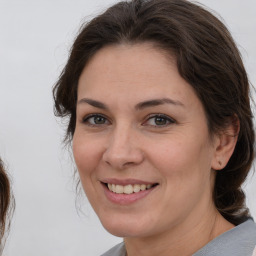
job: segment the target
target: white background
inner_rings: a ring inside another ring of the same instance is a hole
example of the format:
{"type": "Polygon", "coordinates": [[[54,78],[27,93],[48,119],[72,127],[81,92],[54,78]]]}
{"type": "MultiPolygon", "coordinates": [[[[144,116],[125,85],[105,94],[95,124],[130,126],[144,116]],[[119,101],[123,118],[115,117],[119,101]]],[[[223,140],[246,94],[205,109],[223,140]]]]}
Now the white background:
{"type": "MultiPolygon", "coordinates": [[[[73,180],[73,172],[74,168],[67,149],[61,143],[63,132],[63,125],[54,116],[51,89],[65,63],[73,39],[82,22],[91,18],[107,6],[117,1],[89,0],[78,0],[74,1],[62,0],[0,0],[0,155],[6,163],[13,182],[13,187],[16,200],[16,209],[11,231],[6,247],[4,255],[9,256],[97,256],[121,240],[105,232],[85,199],[78,199],[78,207],[82,207],[84,214],[77,212],[75,204],[76,199],[75,184],[73,180]]],[[[222,16],[238,44],[252,83],[256,86],[256,0],[251,0],[201,0],[200,2],[210,7],[222,16]]],[[[245,187],[252,215],[256,218],[256,176],[249,179],[245,187]]]]}

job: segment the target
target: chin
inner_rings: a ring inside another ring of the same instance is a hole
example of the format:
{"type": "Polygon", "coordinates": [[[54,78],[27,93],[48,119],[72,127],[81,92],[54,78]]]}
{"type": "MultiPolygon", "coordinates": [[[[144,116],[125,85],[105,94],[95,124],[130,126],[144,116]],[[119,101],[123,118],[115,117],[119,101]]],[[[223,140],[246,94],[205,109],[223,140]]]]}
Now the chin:
{"type": "Polygon", "coordinates": [[[143,223],[138,223],[138,221],[135,221],[130,218],[131,219],[127,221],[123,220],[118,221],[117,219],[113,220],[114,218],[110,220],[107,220],[101,219],[101,222],[104,228],[110,233],[115,236],[120,237],[141,237],[146,236],[147,230],[143,227],[143,223]]]}

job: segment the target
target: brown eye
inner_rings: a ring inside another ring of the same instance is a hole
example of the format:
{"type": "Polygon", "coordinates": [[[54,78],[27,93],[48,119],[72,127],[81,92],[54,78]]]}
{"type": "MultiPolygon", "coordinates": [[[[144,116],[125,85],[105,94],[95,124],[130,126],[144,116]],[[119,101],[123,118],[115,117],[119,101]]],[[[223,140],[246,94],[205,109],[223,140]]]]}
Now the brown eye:
{"type": "Polygon", "coordinates": [[[161,117],[155,117],[155,120],[154,121],[156,125],[166,125],[167,121],[165,118],[161,117]]]}
{"type": "Polygon", "coordinates": [[[162,127],[164,127],[172,124],[175,123],[175,120],[165,115],[160,115],[160,114],[158,115],[152,115],[147,119],[145,123],[142,124],[145,126],[162,127]]]}
{"type": "Polygon", "coordinates": [[[95,116],[93,119],[95,124],[104,124],[106,120],[104,117],[100,116],[95,116]]]}
{"type": "Polygon", "coordinates": [[[108,124],[109,122],[104,116],[100,115],[92,115],[88,116],[83,119],[83,123],[93,126],[102,125],[108,124]]]}

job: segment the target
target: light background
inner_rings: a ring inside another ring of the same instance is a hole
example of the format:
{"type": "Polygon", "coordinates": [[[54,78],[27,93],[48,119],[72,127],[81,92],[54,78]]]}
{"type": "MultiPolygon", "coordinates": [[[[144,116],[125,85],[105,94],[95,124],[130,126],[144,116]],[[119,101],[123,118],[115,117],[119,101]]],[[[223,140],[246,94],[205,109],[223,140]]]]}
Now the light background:
{"type": "MultiPolygon", "coordinates": [[[[78,199],[85,214],[78,214],[75,205],[76,196],[73,178],[73,165],[70,159],[68,151],[61,144],[63,133],[63,125],[54,116],[51,89],[65,63],[73,39],[82,22],[91,18],[116,1],[112,0],[77,0],[73,1],[63,0],[0,0],[0,155],[7,164],[9,172],[12,177],[14,193],[16,198],[16,210],[11,230],[4,255],[9,256],[71,256],[97,256],[121,240],[108,234],[101,226],[86,200],[78,199]]],[[[213,9],[222,16],[238,44],[252,83],[256,85],[256,0],[201,0],[200,2],[213,9]]],[[[256,219],[256,176],[249,179],[245,187],[252,214],[256,219]]]]}

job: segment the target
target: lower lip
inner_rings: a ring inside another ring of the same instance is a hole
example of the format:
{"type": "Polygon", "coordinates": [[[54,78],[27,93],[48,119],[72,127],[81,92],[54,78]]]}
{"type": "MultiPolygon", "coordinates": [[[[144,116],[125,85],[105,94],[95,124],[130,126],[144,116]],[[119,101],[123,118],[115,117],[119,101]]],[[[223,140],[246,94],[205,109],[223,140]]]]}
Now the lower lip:
{"type": "Polygon", "coordinates": [[[145,197],[153,191],[157,186],[155,186],[149,189],[135,193],[129,194],[121,194],[115,193],[111,191],[103,184],[104,192],[108,200],[115,204],[126,205],[131,204],[145,197]]]}

